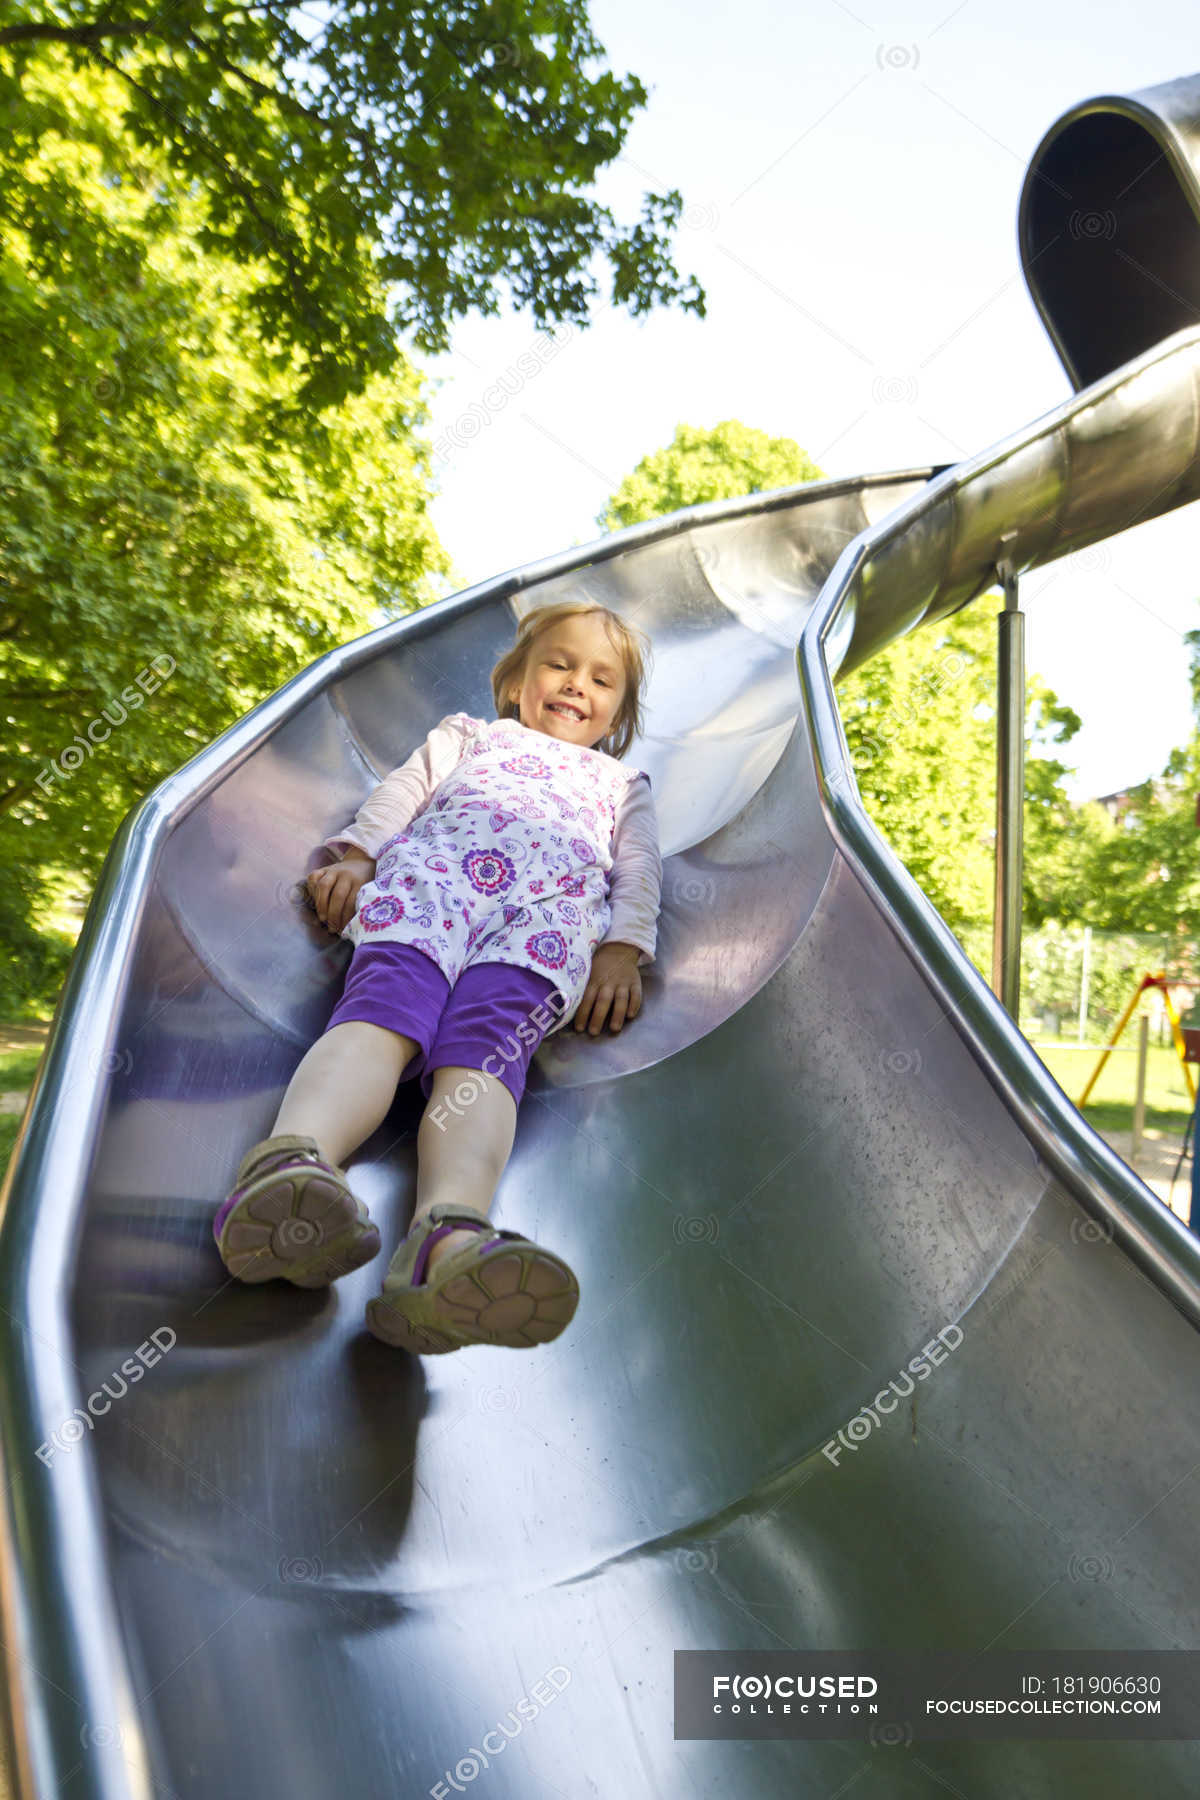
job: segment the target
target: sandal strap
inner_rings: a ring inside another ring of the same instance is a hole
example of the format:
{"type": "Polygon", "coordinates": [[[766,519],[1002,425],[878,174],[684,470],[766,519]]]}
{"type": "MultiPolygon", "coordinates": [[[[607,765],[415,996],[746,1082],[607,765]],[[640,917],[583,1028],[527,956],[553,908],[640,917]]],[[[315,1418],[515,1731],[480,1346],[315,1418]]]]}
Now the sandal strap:
{"type": "Polygon", "coordinates": [[[489,1224],[488,1218],[477,1210],[452,1202],[437,1202],[422,1215],[422,1224],[427,1220],[433,1224],[437,1224],[449,1219],[461,1220],[466,1225],[478,1223],[489,1224]]]}
{"type": "Polygon", "coordinates": [[[235,1178],[235,1186],[241,1188],[253,1172],[265,1173],[282,1162],[315,1164],[327,1168],[333,1168],[321,1156],[315,1139],[301,1134],[285,1134],[277,1137],[265,1139],[251,1147],[242,1160],[235,1178]]]}
{"type": "MultiPolygon", "coordinates": [[[[415,1287],[422,1285],[429,1257],[433,1247],[437,1242],[459,1229],[472,1229],[489,1230],[487,1222],[473,1218],[463,1218],[459,1223],[447,1222],[440,1223],[428,1232],[420,1246],[413,1269],[411,1285],[415,1287]]],[[[497,1242],[500,1234],[496,1233],[497,1242]]]]}
{"type": "Polygon", "coordinates": [[[416,1241],[414,1264],[409,1281],[414,1288],[422,1285],[433,1245],[456,1229],[471,1229],[491,1233],[491,1241],[482,1247],[489,1250],[495,1242],[524,1239],[522,1232],[496,1227],[481,1213],[453,1202],[438,1202],[424,1213],[414,1227],[410,1226],[410,1236],[415,1228],[424,1234],[416,1241]]]}

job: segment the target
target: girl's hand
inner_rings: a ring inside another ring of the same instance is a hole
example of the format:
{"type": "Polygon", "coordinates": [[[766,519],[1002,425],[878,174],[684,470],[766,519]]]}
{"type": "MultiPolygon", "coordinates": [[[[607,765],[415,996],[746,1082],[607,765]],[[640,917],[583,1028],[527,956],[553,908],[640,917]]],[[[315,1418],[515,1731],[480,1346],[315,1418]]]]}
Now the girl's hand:
{"type": "Polygon", "coordinates": [[[574,1018],[575,1031],[589,1030],[591,1035],[599,1034],[611,1009],[610,1029],[617,1033],[627,1021],[637,1016],[642,1004],[642,984],[638,964],[639,950],[634,946],[618,942],[599,945],[594,954],[588,984],[574,1018]]]}
{"type": "Polygon", "coordinates": [[[328,929],[339,934],[355,913],[357,894],[364,883],[373,879],[376,868],[376,861],[361,853],[310,872],[306,883],[318,916],[328,929]]]}

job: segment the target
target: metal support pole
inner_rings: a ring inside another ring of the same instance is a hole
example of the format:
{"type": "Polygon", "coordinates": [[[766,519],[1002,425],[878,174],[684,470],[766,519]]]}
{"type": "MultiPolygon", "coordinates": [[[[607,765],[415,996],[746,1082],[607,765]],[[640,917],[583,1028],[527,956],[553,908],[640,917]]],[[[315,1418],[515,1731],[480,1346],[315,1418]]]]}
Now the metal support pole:
{"type": "Polygon", "coordinates": [[[1148,1015],[1143,1012],[1139,1019],[1138,1053],[1134,1109],[1129,1163],[1135,1169],[1141,1153],[1145,1126],[1145,1098],[1149,1021],[1148,1015]]]}
{"type": "Polygon", "coordinates": [[[1092,929],[1089,925],[1084,928],[1077,1042],[1082,1045],[1085,1041],[1089,994],[1090,953],[1092,929]]]}
{"type": "Polygon", "coordinates": [[[1025,682],[1024,653],[1024,618],[1018,607],[1018,581],[1011,564],[1006,559],[996,565],[1005,593],[1005,609],[998,617],[998,673],[995,873],[992,988],[1015,1022],[1019,1022],[1023,852],[1025,682]]]}

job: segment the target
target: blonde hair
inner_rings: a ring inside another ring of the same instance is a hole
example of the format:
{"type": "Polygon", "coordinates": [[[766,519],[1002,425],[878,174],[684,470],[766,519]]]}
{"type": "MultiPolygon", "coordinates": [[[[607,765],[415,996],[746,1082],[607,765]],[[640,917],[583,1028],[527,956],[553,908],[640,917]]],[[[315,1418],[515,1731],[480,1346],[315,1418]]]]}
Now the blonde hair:
{"type": "Polygon", "coordinates": [[[566,618],[600,614],[611,643],[622,663],[625,677],[625,693],[610,731],[594,747],[620,760],[643,729],[642,696],[650,645],[642,633],[611,610],[593,601],[566,601],[531,610],[519,623],[515,644],[493,667],[491,679],[497,717],[519,719],[519,703],[509,698],[512,686],[523,682],[534,640],[566,618]]]}

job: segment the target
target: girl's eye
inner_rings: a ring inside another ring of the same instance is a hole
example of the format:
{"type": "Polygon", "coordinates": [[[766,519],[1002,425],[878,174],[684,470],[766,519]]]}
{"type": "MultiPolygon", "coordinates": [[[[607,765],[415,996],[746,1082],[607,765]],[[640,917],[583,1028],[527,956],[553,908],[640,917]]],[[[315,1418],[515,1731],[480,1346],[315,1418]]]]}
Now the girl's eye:
{"type": "MultiPolygon", "coordinates": [[[[560,661],[556,661],[549,665],[557,669],[564,669],[568,666],[560,661]]],[[[602,678],[596,678],[598,685],[611,686],[610,682],[602,678]]]]}

